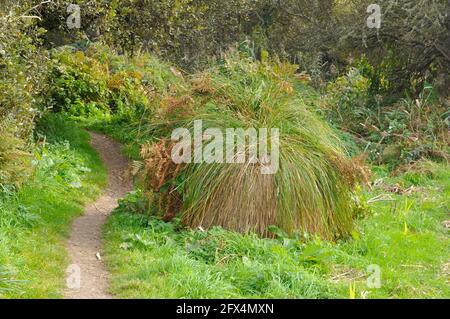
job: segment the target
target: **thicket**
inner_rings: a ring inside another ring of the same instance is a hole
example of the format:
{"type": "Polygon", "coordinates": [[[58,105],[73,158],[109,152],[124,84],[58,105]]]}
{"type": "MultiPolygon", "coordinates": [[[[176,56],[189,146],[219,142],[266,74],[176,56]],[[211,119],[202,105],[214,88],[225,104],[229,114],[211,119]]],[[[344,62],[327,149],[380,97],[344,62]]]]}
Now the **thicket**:
{"type": "Polygon", "coordinates": [[[40,13],[43,18],[39,24],[48,30],[47,45],[66,44],[81,38],[87,38],[93,41],[101,39],[124,52],[134,53],[142,49],[159,54],[173,63],[189,69],[205,66],[210,58],[219,54],[238,42],[246,40],[251,42],[257,57],[264,50],[290,60],[309,72],[318,85],[336,77],[362,55],[366,55],[372,65],[388,79],[390,93],[403,94],[404,90],[419,93],[426,83],[436,82],[439,89],[448,94],[449,79],[450,50],[448,44],[450,40],[450,6],[447,0],[428,1],[424,0],[383,0],[377,2],[381,9],[381,28],[368,28],[367,20],[373,12],[367,12],[371,0],[334,1],[330,0],[238,0],[226,1],[214,0],[206,1],[196,0],[106,1],[78,0],[81,10],[81,30],[68,29],[66,24],[67,14],[67,2],[62,0],[56,0],[41,8],[40,13]]]}
{"type": "Polygon", "coordinates": [[[32,137],[35,121],[41,110],[39,106],[39,97],[45,86],[46,58],[45,52],[39,47],[40,39],[43,31],[34,24],[34,18],[20,3],[7,1],[0,6],[0,138],[0,185],[15,183],[20,183],[31,169],[31,159],[30,148],[32,144],[32,137]]]}
{"type": "Polygon", "coordinates": [[[394,99],[387,94],[373,93],[372,88],[374,82],[379,81],[379,90],[387,85],[386,80],[381,73],[374,78],[375,69],[363,59],[354,67],[349,68],[347,73],[328,83],[324,91],[324,99],[319,102],[319,108],[328,121],[341,130],[348,133],[359,146],[361,151],[367,154],[371,162],[379,164],[389,164],[392,168],[402,165],[408,165],[422,158],[429,158],[446,161],[450,159],[448,154],[450,114],[450,100],[440,97],[435,86],[427,82],[418,95],[406,94],[402,98],[394,99]]]}

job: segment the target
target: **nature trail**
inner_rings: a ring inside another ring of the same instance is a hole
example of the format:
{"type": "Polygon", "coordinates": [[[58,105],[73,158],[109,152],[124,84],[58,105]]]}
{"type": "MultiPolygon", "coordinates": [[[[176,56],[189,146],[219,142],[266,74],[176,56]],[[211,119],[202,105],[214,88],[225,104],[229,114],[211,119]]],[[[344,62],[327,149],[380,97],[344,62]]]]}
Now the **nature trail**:
{"type": "Polygon", "coordinates": [[[80,288],[72,288],[66,287],[64,294],[65,298],[72,299],[98,299],[113,298],[108,293],[108,289],[109,275],[102,260],[102,228],[108,216],[117,205],[119,199],[132,189],[131,181],[125,177],[125,172],[128,167],[128,161],[121,153],[119,144],[103,135],[90,132],[91,138],[91,145],[98,152],[108,171],[108,184],[102,196],[93,203],[87,206],[85,210],[84,215],[76,219],[73,223],[69,240],[67,246],[71,265],[67,280],[71,284],[73,281],[74,271],[80,270],[80,288]]]}

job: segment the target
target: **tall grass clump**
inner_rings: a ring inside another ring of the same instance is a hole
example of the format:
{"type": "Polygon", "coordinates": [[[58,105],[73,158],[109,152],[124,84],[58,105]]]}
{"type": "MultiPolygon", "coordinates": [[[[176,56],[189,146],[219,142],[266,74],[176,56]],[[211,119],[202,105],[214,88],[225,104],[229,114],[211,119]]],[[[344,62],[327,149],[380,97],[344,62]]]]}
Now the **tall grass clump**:
{"type": "Polygon", "coordinates": [[[153,114],[148,127],[148,133],[159,137],[158,142],[143,146],[142,155],[146,164],[146,183],[152,191],[150,196],[157,201],[165,212],[164,219],[171,219],[178,211],[187,226],[207,228],[218,225],[228,229],[246,233],[251,232],[268,235],[270,226],[277,226],[288,233],[303,232],[315,234],[328,238],[335,238],[347,234],[352,226],[352,213],[350,193],[357,176],[356,166],[345,156],[339,140],[328,125],[309,109],[302,100],[301,93],[294,92],[296,66],[265,58],[260,63],[236,54],[232,54],[212,68],[189,78],[189,93],[183,85],[180,90],[172,89],[160,102],[160,108],[153,114]],[[280,167],[274,175],[261,174],[261,163],[251,163],[248,156],[243,164],[211,163],[176,165],[169,159],[173,142],[169,141],[172,130],[179,127],[187,128],[193,133],[194,120],[203,120],[203,129],[220,128],[224,134],[227,128],[257,128],[279,128],[280,167]]]}

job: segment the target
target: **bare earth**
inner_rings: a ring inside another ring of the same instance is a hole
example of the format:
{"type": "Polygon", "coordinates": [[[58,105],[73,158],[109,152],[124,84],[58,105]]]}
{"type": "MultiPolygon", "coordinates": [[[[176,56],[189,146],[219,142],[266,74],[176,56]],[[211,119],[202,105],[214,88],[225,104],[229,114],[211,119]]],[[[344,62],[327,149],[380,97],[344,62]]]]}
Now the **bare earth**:
{"type": "MultiPolygon", "coordinates": [[[[95,202],[86,207],[84,215],[76,219],[73,224],[69,241],[67,247],[72,266],[79,267],[80,271],[80,288],[66,288],[65,293],[65,298],[72,299],[98,299],[113,298],[107,293],[108,285],[108,273],[102,261],[102,227],[105,222],[107,217],[117,205],[117,201],[130,191],[132,186],[130,180],[125,177],[125,172],[128,167],[128,161],[120,152],[120,145],[114,141],[100,134],[94,133],[90,133],[91,137],[91,145],[96,149],[108,170],[108,185],[102,196],[95,202]]],[[[68,273],[68,276],[73,276],[73,274],[68,273]]]]}

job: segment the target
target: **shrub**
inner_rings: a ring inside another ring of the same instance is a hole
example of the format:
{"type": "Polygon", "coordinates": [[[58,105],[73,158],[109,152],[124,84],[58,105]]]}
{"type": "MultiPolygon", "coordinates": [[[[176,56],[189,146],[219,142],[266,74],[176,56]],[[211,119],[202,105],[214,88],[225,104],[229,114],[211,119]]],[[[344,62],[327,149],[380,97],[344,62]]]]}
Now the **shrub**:
{"type": "Polygon", "coordinates": [[[13,3],[6,3],[0,7],[0,122],[0,184],[11,183],[19,183],[31,168],[28,153],[31,149],[31,141],[35,120],[41,112],[39,95],[44,89],[45,84],[46,66],[45,53],[39,49],[39,38],[44,31],[36,27],[32,19],[22,17],[21,13],[25,11],[25,2],[20,1],[13,3]]]}
{"type": "Polygon", "coordinates": [[[52,58],[50,85],[47,95],[47,107],[57,111],[62,111],[77,119],[85,119],[90,118],[102,121],[114,115],[116,119],[120,118],[132,121],[149,108],[156,92],[165,91],[171,82],[169,78],[174,76],[169,69],[167,74],[162,73],[155,59],[146,54],[130,57],[117,55],[108,48],[99,44],[95,44],[83,49],[68,46],[53,51],[52,58]]]}
{"type": "Polygon", "coordinates": [[[324,100],[320,103],[322,111],[329,121],[342,130],[355,135],[361,147],[369,153],[371,161],[395,164],[410,163],[424,157],[448,160],[448,127],[446,112],[445,100],[439,97],[434,87],[428,83],[417,96],[407,94],[404,98],[393,97],[386,94],[389,84],[385,81],[383,72],[377,71],[366,64],[359,63],[357,68],[351,68],[346,75],[339,77],[327,86],[324,100]]]}
{"type": "Polygon", "coordinates": [[[55,54],[51,71],[51,79],[52,83],[49,92],[48,106],[57,111],[64,110],[75,116],[80,116],[89,117],[91,113],[95,114],[102,111],[108,111],[108,105],[105,105],[108,95],[106,81],[108,74],[106,68],[98,61],[85,56],[84,52],[75,50],[70,47],[55,54]]]}
{"type": "Polygon", "coordinates": [[[163,57],[186,67],[195,67],[205,64],[211,56],[215,55],[226,49],[235,42],[243,40],[245,30],[251,29],[254,24],[260,22],[254,10],[261,5],[260,0],[230,0],[225,2],[216,0],[204,1],[180,0],[149,0],[145,1],[123,0],[119,1],[99,0],[95,1],[87,0],[80,0],[76,2],[80,6],[82,15],[80,32],[76,32],[72,29],[68,29],[65,22],[67,18],[67,1],[57,0],[46,6],[42,12],[42,18],[41,25],[49,31],[46,37],[47,44],[52,46],[73,43],[85,36],[94,41],[100,39],[122,51],[135,54],[141,49],[148,51],[160,53],[163,57]]]}
{"type": "Polygon", "coordinates": [[[31,169],[31,155],[28,151],[28,148],[24,140],[19,137],[14,125],[9,124],[9,123],[5,121],[0,123],[0,185],[19,183],[27,176],[31,169]]]}
{"type": "Polygon", "coordinates": [[[369,102],[370,96],[368,90],[371,82],[356,68],[351,68],[348,73],[338,78],[327,86],[327,96],[329,100],[329,108],[327,111],[327,117],[330,122],[338,124],[340,129],[354,134],[358,134],[366,131],[364,125],[367,119],[371,117],[372,111],[369,106],[369,102]]]}

